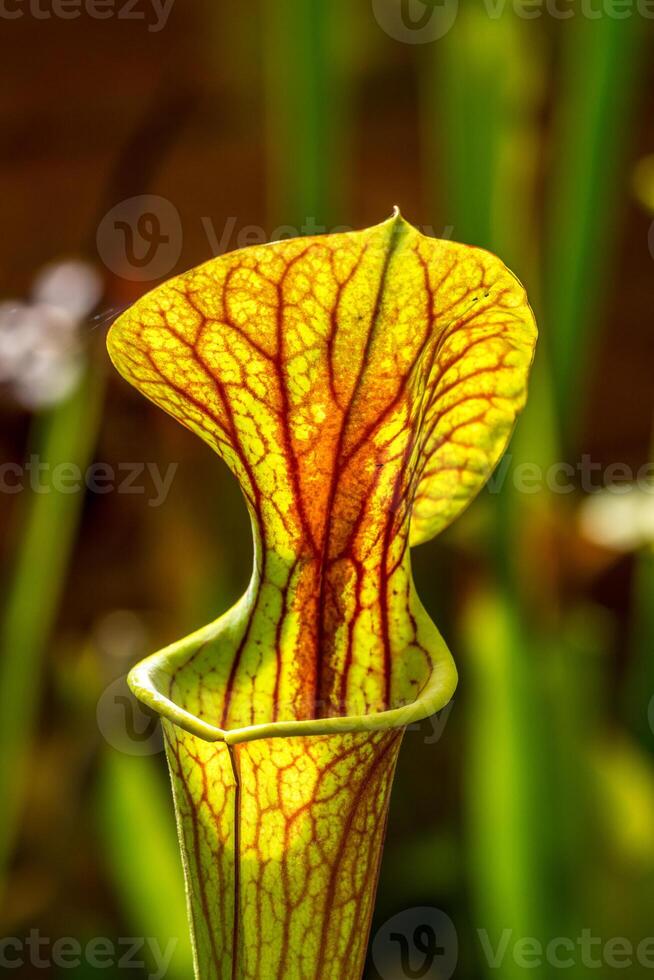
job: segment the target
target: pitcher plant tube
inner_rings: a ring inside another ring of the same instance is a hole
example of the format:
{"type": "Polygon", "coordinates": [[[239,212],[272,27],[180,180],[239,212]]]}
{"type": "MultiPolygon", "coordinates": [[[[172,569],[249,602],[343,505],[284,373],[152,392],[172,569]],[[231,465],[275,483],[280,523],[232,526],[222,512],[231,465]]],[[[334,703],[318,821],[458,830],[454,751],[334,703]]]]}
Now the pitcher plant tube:
{"type": "Polygon", "coordinates": [[[495,256],[479,249],[424,237],[397,213],[369,230],[276,242],[223,255],[154,289],[114,323],[107,342],[114,365],[137,389],[210,444],[240,482],[252,523],[255,560],[250,586],[235,606],[214,622],[138,664],[129,675],[133,692],[162,716],[184,866],[197,978],[201,980],[358,979],[363,970],[395,764],[405,726],[440,710],[453,695],[457,676],[450,653],[412,585],[409,547],[434,537],[462,511],[485,482],[504,449],[524,400],[537,329],[522,286],[495,256]]]}

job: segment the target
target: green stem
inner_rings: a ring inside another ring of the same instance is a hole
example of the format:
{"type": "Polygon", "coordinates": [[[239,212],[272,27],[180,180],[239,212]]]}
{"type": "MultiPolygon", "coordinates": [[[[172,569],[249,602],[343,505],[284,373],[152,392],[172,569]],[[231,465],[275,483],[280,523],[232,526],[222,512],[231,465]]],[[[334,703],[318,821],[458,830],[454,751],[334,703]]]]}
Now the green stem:
{"type": "MultiPolygon", "coordinates": [[[[537,759],[543,759],[540,738],[543,723],[542,704],[534,688],[537,676],[532,666],[536,651],[528,646],[511,603],[496,592],[476,599],[466,614],[466,644],[469,672],[467,679],[470,701],[468,708],[466,786],[468,839],[474,890],[474,906],[479,922],[491,936],[501,936],[504,929],[511,928],[516,937],[540,935],[548,919],[547,899],[543,892],[543,847],[547,832],[543,825],[543,779],[537,759]]],[[[508,958],[501,971],[504,980],[520,980],[524,971],[508,958]]],[[[489,977],[495,972],[487,967],[489,977]]]]}
{"type": "Polygon", "coordinates": [[[554,129],[553,177],[547,214],[549,218],[545,252],[545,284],[546,328],[551,340],[554,385],[562,434],[567,445],[574,445],[573,419],[579,419],[585,393],[584,380],[589,375],[587,355],[596,347],[597,326],[601,316],[610,266],[613,260],[618,227],[618,206],[625,189],[624,167],[643,68],[644,18],[635,16],[622,20],[604,15],[595,20],[578,17],[566,24],[563,34],[563,56],[554,129]]]}
{"type": "Polygon", "coordinates": [[[114,886],[129,919],[146,936],[157,937],[163,950],[173,940],[175,945],[168,975],[172,980],[185,980],[193,974],[192,950],[188,932],[183,877],[165,773],[152,757],[128,755],[107,747],[102,755],[99,775],[97,817],[103,848],[114,886]]]}
{"type": "Polygon", "coordinates": [[[83,494],[57,492],[51,482],[53,470],[59,464],[74,464],[83,474],[92,456],[99,422],[104,384],[101,367],[93,364],[86,372],[75,392],[59,405],[36,418],[30,440],[30,454],[49,467],[36,474],[31,467],[32,479],[39,478],[42,492],[30,491],[23,516],[18,549],[8,588],[0,629],[0,743],[3,747],[4,762],[0,770],[0,876],[4,877],[17,832],[28,767],[27,763],[40,695],[43,658],[54,623],[74,543],[83,494]]]}
{"type": "MultiPolygon", "coordinates": [[[[475,603],[465,621],[468,672],[463,679],[472,699],[467,712],[467,823],[473,903],[478,920],[493,936],[510,927],[516,936],[536,935],[552,917],[546,879],[548,836],[539,813],[548,788],[547,778],[533,760],[543,755],[542,728],[536,720],[545,711],[534,639],[527,628],[521,577],[516,557],[528,512],[512,491],[513,471],[522,454],[532,461],[534,446],[547,457],[552,449],[547,366],[539,349],[536,370],[530,381],[530,401],[509,449],[512,457],[506,483],[492,510],[493,528],[490,549],[498,585],[485,600],[475,603]]],[[[538,148],[536,135],[540,88],[540,50],[525,25],[508,13],[498,20],[489,19],[480,8],[469,8],[439,46],[429,82],[430,115],[439,121],[431,125],[432,157],[437,158],[436,134],[441,134],[447,209],[443,222],[453,225],[453,238],[484,246],[504,256],[534,295],[538,254],[534,229],[534,190],[538,148]]],[[[507,979],[523,975],[515,965],[505,965],[507,979]]]]}
{"type": "Polygon", "coordinates": [[[269,189],[270,211],[273,221],[289,224],[299,232],[317,230],[307,227],[310,220],[329,227],[344,219],[341,197],[344,187],[348,124],[346,111],[350,100],[345,97],[343,51],[341,24],[342,0],[277,0],[263,5],[263,41],[266,126],[270,179],[269,189]]]}

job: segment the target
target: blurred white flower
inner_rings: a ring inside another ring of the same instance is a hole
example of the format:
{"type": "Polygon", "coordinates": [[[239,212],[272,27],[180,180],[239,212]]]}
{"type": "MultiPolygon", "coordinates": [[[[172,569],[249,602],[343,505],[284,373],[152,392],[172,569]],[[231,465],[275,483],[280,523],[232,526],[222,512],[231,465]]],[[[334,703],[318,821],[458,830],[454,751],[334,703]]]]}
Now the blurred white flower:
{"type": "Polygon", "coordinates": [[[36,277],[32,291],[32,302],[8,301],[0,304],[0,383],[7,385],[13,396],[22,406],[32,410],[52,406],[69,395],[78,383],[84,364],[80,333],[80,323],[98,303],[102,292],[102,279],[94,268],[86,263],[72,260],[46,266],[36,277]]]}
{"type": "Polygon", "coordinates": [[[6,383],[12,381],[36,345],[40,333],[37,322],[30,315],[30,307],[18,301],[7,301],[0,304],[0,382],[6,383]]]}
{"type": "Polygon", "coordinates": [[[28,364],[14,383],[13,392],[18,401],[25,407],[31,409],[38,409],[52,406],[62,400],[74,390],[81,376],[84,364],[82,357],[78,354],[65,353],[44,349],[40,349],[35,351],[28,364]]]}
{"type": "Polygon", "coordinates": [[[32,298],[37,303],[44,303],[65,311],[77,320],[81,320],[91,312],[101,299],[103,287],[102,278],[94,266],[80,260],[69,260],[47,265],[37,275],[32,286],[32,298]]]}
{"type": "Polygon", "coordinates": [[[620,494],[612,493],[609,488],[588,497],[582,503],[579,515],[580,532],[591,542],[602,547],[622,552],[629,552],[654,542],[654,486],[648,487],[632,484],[626,494],[622,485],[620,494]]]}

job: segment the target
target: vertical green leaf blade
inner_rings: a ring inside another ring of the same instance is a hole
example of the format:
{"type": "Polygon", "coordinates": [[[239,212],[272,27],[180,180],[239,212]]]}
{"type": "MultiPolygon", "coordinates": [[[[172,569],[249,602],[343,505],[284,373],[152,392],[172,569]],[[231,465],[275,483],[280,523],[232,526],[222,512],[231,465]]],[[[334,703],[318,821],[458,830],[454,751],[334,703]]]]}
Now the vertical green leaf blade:
{"type": "MultiPolygon", "coordinates": [[[[3,747],[4,763],[0,771],[0,874],[4,874],[15,836],[24,784],[27,777],[26,764],[41,687],[42,662],[65,582],[84,493],[60,493],[45,477],[39,477],[49,491],[32,494],[28,499],[20,533],[19,547],[7,594],[0,631],[0,743],[3,747]]],[[[30,450],[40,463],[48,465],[50,475],[58,464],[72,464],[84,472],[93,453],[103,397],[103,368],[93,365],[87,371],[75,392],[62,403],[37,419],[30,450]]]]}
{"type": "Polygon", "coordinates": [[[545,251],[545,286],[544,295],[548,335],[551,340],[553,377],[561,426],[570,435],[570,427],[579,416],[590,357],[595,346],[619,221],[619,203],[628,182],[624,169],[633,114],[638,101],[643,64],[645,20],[636,14],[625,19],[603,16],[592,19],[577,17],[562,25],[562,63],[554,125],[552,180],[547,211],[549,220],[545,251]]]}

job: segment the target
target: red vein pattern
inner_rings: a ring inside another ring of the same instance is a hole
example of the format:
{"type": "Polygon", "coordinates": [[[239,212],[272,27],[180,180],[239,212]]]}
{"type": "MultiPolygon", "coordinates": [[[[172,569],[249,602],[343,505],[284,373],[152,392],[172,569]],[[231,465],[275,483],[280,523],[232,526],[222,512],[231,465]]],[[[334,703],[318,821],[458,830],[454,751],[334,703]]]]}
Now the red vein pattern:
{"type": "Polygon", "coordinates": [[[225,460],[240,482],[252,521],[256,556],[250,588],[236,606],[214,623],[134,671],[133,688],[174,723],[165,726],[191,899],[199,977],[358,977],[346,964],[362,964],[391,779],[400,737],[402,722],[404,705],[428,715],[451,696],[456,676],[447,650],[414,591],[408,546],[429,539],[455,518],[481,488],[503,450],[523,401],[537,331],[523,289],[497,258],[480,250],[423,237],[398,216],[368,231],[277,243],[222,256],[152,291],[115,323],[108,346],[117,369],[138,389],[205,440],[225,460]],[[347,735],[336,730],[345,717],[351,720],[347,735]]]}
{"type": "Polygon", "coordinates": [[[229,747],[222,743],[208,743],[165,721],[167,751],[170,762],[178,820],[182,836],[198,976],[205,980],[287,980],[292,977],[331,980],[360,976],[364,963],[385,828],[389,794],[402,735],[401,731],[257,740],[234,747],[241,790],[240,806],[236,807],[236,785],[229,747]],[[235,848],[234,820],[239,820],[240,844],[235,848]]]}

